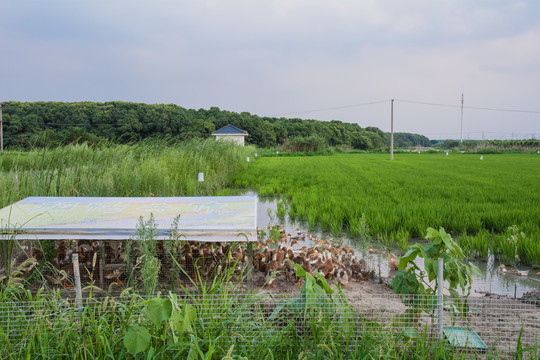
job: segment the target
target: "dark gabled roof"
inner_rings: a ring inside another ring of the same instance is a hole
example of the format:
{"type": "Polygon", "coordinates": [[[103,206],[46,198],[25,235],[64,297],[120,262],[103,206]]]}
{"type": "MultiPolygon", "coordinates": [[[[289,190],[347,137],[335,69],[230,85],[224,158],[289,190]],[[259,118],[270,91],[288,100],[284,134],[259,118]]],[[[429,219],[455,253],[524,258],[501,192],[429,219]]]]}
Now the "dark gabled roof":
{"type": "Polygon", "coordinates": [[[229,124],[213,132],[212,135],[220,135],[231,134],[248,135],[248,133],[234,126],[234,125],[229,124]]]}

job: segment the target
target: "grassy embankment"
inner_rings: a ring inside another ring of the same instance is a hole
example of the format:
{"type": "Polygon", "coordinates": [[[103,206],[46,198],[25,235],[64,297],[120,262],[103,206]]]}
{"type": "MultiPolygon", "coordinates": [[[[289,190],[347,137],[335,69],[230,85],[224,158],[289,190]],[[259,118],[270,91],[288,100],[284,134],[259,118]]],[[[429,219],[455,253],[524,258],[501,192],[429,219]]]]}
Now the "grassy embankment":
{"type": "Polygon", "coordinates": [[[227,178],[230,173],[247,167],[246,157],[255,150],[251,147],[239,147],[223,142],[196,140],[179,143],[144,142],[133,145],[112,145],[90,148],[85,144],[24,152],[5,152],[0,155],[0,208],[29,196],[151,196],[194,196],[213,195],[227,185],[227,178]],[[198,172],[203,172],[205,181],[201,184],[197,180],[198,172]]]}
{"type": "Polygon", "coordinates": [[[507,262],[512,262],[514,258],[512,246],[506,242],[508,226],[517,225],[526,235],[526,239],[520,241],[518,251],[522,263],[540,265],[540,156],[528,154],[486,155],[482,161],[478,155],[453,154],[449,156],[442,154],[400,154],[391,162],[388,154],[336,154],[332,156],[308,157],[274,157],[261,159],[244,171],[233,175],[233,184],[238,187],[252,187],[262,196],[279,196],[285,199],[285,209],[290,217],[307,222],[310,227],[319,226],[338,235],[344,231],[353,236],[365,236],[362,215],[372,234],[386,246],[398,246],[404,249],[410,239],[423,238],[428,227],[443,227],[459,239],[461,246],[471,255],[487,258],[489,251],[507,262]]]}

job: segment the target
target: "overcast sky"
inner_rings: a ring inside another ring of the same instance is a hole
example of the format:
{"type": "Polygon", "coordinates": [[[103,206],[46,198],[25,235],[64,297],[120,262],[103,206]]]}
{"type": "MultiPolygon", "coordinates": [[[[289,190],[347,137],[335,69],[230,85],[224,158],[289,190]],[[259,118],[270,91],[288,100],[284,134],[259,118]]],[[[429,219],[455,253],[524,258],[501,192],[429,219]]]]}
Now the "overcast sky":
{"type": "Polygon", "coordinates": [[[285,0],[269,1],[189,0],[0,0],[0,101],[108,101],[115,100],[150,103],[173,103],[195,109],[217,106],[221,109],[260,115],[339,120],[390,131],[390,99],[394,99],[394,130],[424,134],[431,138],[460,138],[460,101],[464,93],[463,138],[499,138],[540,136],[540,1],[460,0],[453,1],[285,0]],[[518,112],[473,109],[469,107],[530,111],[518,112]]]}

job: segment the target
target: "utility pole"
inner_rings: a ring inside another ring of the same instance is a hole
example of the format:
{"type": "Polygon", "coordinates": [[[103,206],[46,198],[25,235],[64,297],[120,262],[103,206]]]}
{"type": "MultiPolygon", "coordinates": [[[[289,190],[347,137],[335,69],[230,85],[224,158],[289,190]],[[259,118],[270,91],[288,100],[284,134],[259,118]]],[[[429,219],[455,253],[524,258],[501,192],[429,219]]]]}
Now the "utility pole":
{"type": "Polygon", "coordinates": [[[3,128],[2,113],[2,109],[4,104],[2,103],[0,103],[0,152],[3,152],[3,128]]]}
{"type": "Polygon", "coordinates": [[[463,114],[464,96],[462,92],[461,103],[461,126],[460,137],[462,143],[463,141],[463,114]]]}
{"type": "Polygon", "coordinates": [[[391,102],[391,140],[391,160],[393,160],[394,144],[393,126],[393,111],[394,99],[392,99],[391,102]]]}

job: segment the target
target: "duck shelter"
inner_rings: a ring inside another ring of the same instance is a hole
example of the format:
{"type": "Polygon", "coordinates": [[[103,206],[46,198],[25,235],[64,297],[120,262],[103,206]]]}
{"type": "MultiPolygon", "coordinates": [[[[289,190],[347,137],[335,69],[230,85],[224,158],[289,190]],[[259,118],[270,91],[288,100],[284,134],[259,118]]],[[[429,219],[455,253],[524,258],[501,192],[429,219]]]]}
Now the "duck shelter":
{"type": "Polygon", "coordinates": [[[141,217],[146,221],[152,215],[157,226],[157,240],[167,239],[174,219],[180,215],[177,232],[186,240],[206,242],[252,241],[256,241],[257,213],[257,196],[225,196],[223,197],[28,197],[0,210],[0,228],[3,232],[7,229],[15,232],[15,239],[20,240],[28,239],[77,240],[81,239],[98,240],[127,240],[135,234],[141,217]],[[239,237],[240,233],[247,237],[239,237]]]}
{"type": "Polygon", "coordinates": [[[238,145],[244,146],[245,141],[245,137],[249,135],[246,131],[244,131],[233,125],[229,124],[213,132],[212,135],[216,137],[216,140],[227,140],[232,141],[238,145]]]}
{"type": "MultiPolygon", "coordinates": [[[[15,268],[29,258],[34,258],[40,261],[48,258],[57,269],[71,272],[71,255],[77,253],[81,261],[81,267],[93,270],[98,258],[99,282],[103,287],[106,278],[120,282],[120,273],[125,270],[125,253],[122,247],[126,240],[135,239],[141,226],[152,227],[152,240],[158,240],[158,256],[163,266],[163,271],[167,270],[165,264],[169,251],[166,246],[180,246],[172,244],[175,240],[190,245],[185,248],[188,252],[227,247],[227,243],[247,242],[248,254],[251,253],[251,242],[257,241],[257,196],[218,196],[216,197],[28,197],[0,210],[0,241],[17,240],[18,246],[11,252],[10,262],[3,258],[0,268],[0,272],[5,272],[5,264],[9,263],[15,268]],[[53,246],[54,259],[47,255],[46,241],[53,246]],[[151,225],[147,222],[152,219],[151,225]]],[[[180,260],[180,255],[177,261],[186,261],[185,256],[180,260]]]]}

